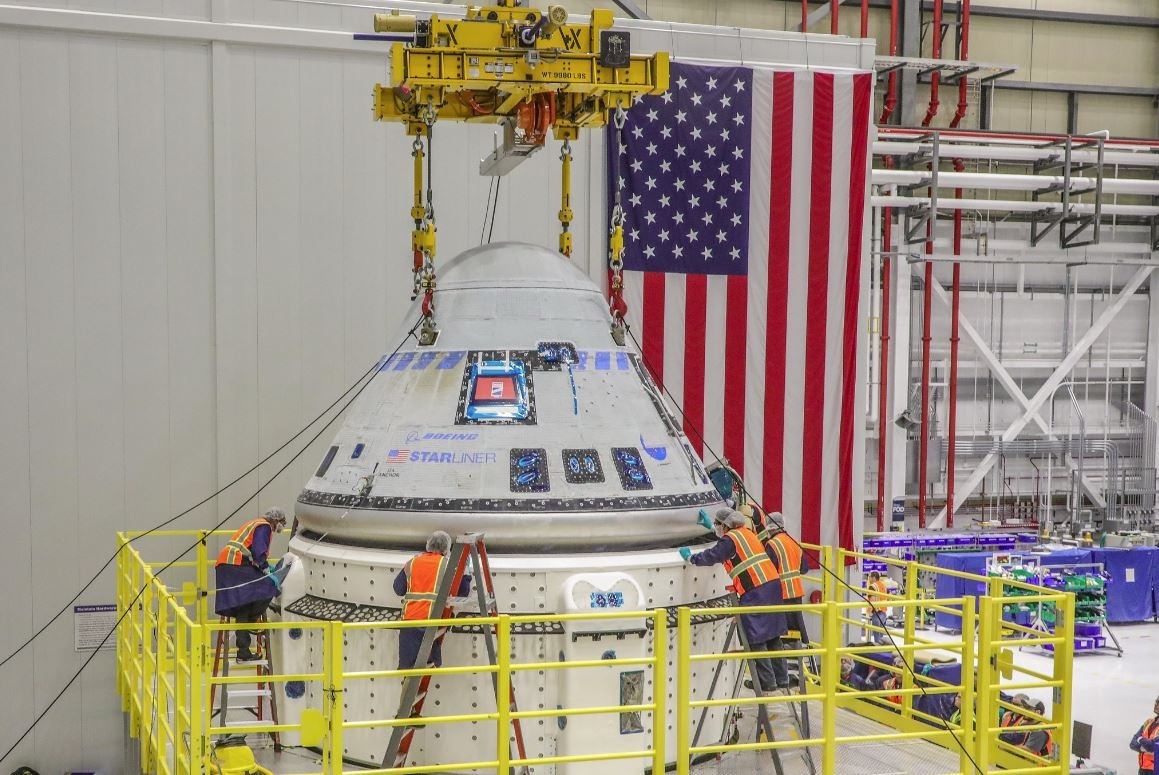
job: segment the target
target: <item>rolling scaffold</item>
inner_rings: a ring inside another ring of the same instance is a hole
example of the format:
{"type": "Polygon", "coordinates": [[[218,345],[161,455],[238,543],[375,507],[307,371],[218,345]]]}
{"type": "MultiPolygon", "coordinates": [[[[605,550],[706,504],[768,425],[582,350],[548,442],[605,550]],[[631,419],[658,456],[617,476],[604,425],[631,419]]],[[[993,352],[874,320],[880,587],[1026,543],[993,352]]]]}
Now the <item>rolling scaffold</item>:
{"type": "MultiPolygon", "coordinates": [[[[511,2],[486,7],[468,7],[465,18],[418,17],[394,13],[375,14],[374,30],[388,40],[404,39],[391,50],[391,84],[375,84],[374,115],[377,120],[402,122],[413,141],[414,181],[412,248],[414,282],[412,299],[422,295],[423,323],[418,337],[424,347],[433,344],[439,335],[434,316],[436,231],[433,193],[430,182],[433,157],[433,128],[438,120],[496,123],[503,126],[503,144],[481,163],[481,174],[503,175],[544,145],[548,131],[563,143],[560,158],[562,164],[559,251],[567,257],[572,253],[570,184],[571,140],[578,139],[579,129],[604,127],[610,121],[622,131],[625,112],[640,96],[668,91],[668,54],[632,55],[630,33],[614,29],[611,10],[592,10],[588,24],[571,24],[563,6],[549,6],[546,12],[511,2]],[[424,203],[424,159],[427,165],[424,203]]],[[[623,344],[626,304],[622,298],[623,212],[618,190],[614,197],[609,233],[610,305],[616,342],[623,344]]]]}

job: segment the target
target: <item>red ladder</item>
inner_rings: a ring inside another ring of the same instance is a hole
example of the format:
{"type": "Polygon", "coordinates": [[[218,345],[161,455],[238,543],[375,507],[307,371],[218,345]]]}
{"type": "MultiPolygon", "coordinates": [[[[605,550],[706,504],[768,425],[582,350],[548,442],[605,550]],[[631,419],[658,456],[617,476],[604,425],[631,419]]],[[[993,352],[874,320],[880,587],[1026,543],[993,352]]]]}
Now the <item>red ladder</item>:
{"type": "MultiPolygon", "coordinates": [[[[492,577],[482,533],[469,533],[455,539],[448,561],[449,573],[443,573],[439,579],[431,612],[440,611],[438,619],[454,619],[451,605],[465,603],[469,598],[454,598],[450,591],[459,589],[469,559],[481,616],[496,617],[498,613],[492,577]]],[[[420,719],[432,675],[427,673],[420,676],[411,676],[404,679],[400,704],[396,719],[420,719]]],[[[395,726],[383,760],[383,767],[399,768],[405,765],[417,726],[395,726]]],[[[433,645],[444,638],[448,627],[427,628],[414,663],[432,666],[429,660],[433,645]]],[[[490,665],[497,665],[497,652],[494,628],[485,625],[482,629],[490,665]]],[[[520,719],[512,718],[516,754],[519,759],[527,759],[520,719]]],[[[507,701],[512,712],[518,711],[513,684],[511,684],[507,701]]],[[[497,692],[498,677],[496,672],[490,672],[493,684],[497,692]]],[[[526,775],[530,769],[525,765],[518,770],[526,775]]]]}
{"type": "MultiPolygon", "coordinates": [[[[229,715],[230,710],[246,710],[260,722],[268,721],[272,725],[278,725],[278,716],[275,692],[269,678],[271,674],[271,652],[269,646],[269,630],[261,629],[253,632],[257,660],[234,663],[229,645],[229,637],[233,630],[219,630],[217,634],[212,676],[229,677],[231,662],[235,670],[252,671],[255,679],[251,689],[245,684],[228,683],[220,685],[221,698],[217,708],[212,710],[211,717],[217,716],[221,726],[240,725],[250,725],[253,720],[247,719],[231,722],[229,715]],[[255,704],[230,705],[231,698],[251,698],[255,704]],[[268,702],[269,718],[266,718],[266,706],[268,702]]],[[[275,751],[281,751],[280,737],[278,731],[269,732],[275,751]]],[[[210,709],[214,708],[219,684],[211,683],[210,709]]],[[[222,616],[220,620],[223,624],[236,623],[231,617],[222,616]]],[[[263,614],[256,624],[265,624],[266,618],[263,614]]]]}

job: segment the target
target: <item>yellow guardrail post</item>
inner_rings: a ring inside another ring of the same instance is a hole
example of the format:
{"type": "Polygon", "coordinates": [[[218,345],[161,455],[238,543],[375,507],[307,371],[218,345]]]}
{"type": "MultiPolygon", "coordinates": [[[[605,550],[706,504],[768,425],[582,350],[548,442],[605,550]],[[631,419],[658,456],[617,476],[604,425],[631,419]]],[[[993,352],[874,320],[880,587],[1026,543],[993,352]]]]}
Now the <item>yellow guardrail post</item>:
{"type": "Polygon", "coordinates": [[[691,700],[690,682],[691,668],[690,651],[691,647],[690,640],[691,610],[686,606],[678,607],[677,639],[676,694],[675,698],[676,712],[676,771],[678,775],[688,775],[690,768],[691,721],[689,704],[691,700]]]}
{"type": "Polygon", "coordinates": [[[167,755],[166,737],[162,731],[165,725],[163,720],[168,718],[170,702],[166,685],[166,679],[169,674],[169,610],[170,596],[163,588],[158,596],[158,611],[156,628],[157,656],[155,688],[155,694],[150,723],[154,746],[154,754],[158,762],[167,755]]]}
{"type": "Polygon", "coordinates": [[[975,730],[975,655],[976,599],[972,596],[966,596],[963,600],[961,625],[962,629],[961,676],[962,686],[960,704],[960,726],[959,741],[961,745],[960,758],[960,767],[962,772],[971,772],[974,768],[969,754],[976,749],[975,730]]]}
{"type": "MultiPolygon", "coordinates": [[[[824,573],[822,577],[822,589],[824,602],[832,602],[836,600],[836,584],[833,574],[844,573],[844,564],[840,569],[836,567],[834,560],[835,558],[834,548],[827,545],[821,547],[821,558],[824,566],[831,571],[828,573],[824,573]]],[[[844,562],[844,550],[840,550],[840,554],[837,558],[844,562]]]]}
{"type": "Polygon", "coordinates": [[[838,604],[832,600],[827,602],[824,614],[823,641],[824,651],[822,655],[821,686],[824,693],[823,708],[823,732],[824,744],[822,752],[822,772],[827,774],[836,772],[836,745],[837,725],[836,721],[837,703],[837,689],[840,666],[837,650],[842,641],[839,634],[839,615],[838,604]]]}
{"type": "MultiPolygon", "coordinates": [[[[905,600],[914,600],[918,599],[918,563],[909,560],[905,567],[905,600]]],[[[916,629],[916,616],[920,610],[917,606],[905,606],[904,631],[905,643],[914,643],[916,629]]]]}
{"type": "Polygon", "coordinates": [[[976,737],[975,763],[982,772],[989,772],[991,763],[991,749],[996,745],[990,733],[997,722],[995,696],[992,685],[994,673],[993,622],[994,598],[988,596],[979,599],[977,659],[977,680],[975,721],[976,737]]]}
{"type": "MultiPolygon", "coordinates": [[[[129,653],[126,647],[126,640],[129,627],[118,627],[116,634],[116,678],[122,713],[128,712],[128,693],[125,678],[125,662],[129,653]]],[[[116,585],[115,595],[118,617],[123,616],[127,608],[127,598],[125,592],[126,585],[125,581],[126,563],[125,539],[123,533],[117,533],[116,585]]]]}
{"type": "Polygon", "coordinates": [[[188,658],[187,637],[188,639],[187,621],[185,617],[178,615],[175,620],[173,651],[174,711],[174,752],[177,775],[186,775],[189,771],[189,758],[182,755],[182,748],[188,728],[188,708],[189,678],[187,674],[188,658]]]}
{"type": "Polygon", "coordinates": [[[653,733],[652,737],[653,755],[652,774],[659,775],[665,772],[666,765],[667,677],[667,610],[658,608],[653,611],[653,733]]]}
{"type": "Polygon", "coordinates": [[[195,578],[197,599],[196,604],[196,622],[203,625],[208,621],[209,566],[207,539],[211,532],[202,529],[198,534],[198,540],[196,550],[196,559],[195,578]]]}
{"type": "Polygon", "coordinates": [[[201,773],[206,771],[206,760],[208,755],[206,733],[209,710],[206,706],[206,657],[205,659],[206,630],[203,625],[194,623],[189,627],[189,650],[188,654],[190,678],[188,707],[190,723],[189,728],[190,749],[189,756],[189,769],[191,773],[201,773]]]}
{"type": "Polygon", "coordinates": [[[140,679],[142,704],[138,711],[137,736],[140,743],[140,764],[142,772],[148,772],[148,758],[150,754],[151,739],[149,733],[147,716],[153,701],[153,692],[152,681],[154,670],[155,650],[149,634],[155,632],[152,611],[154,591],[150,573],[146,575],[145,589],[142,597],[141,618],[141,640],[144,645],[141,654],[141,675],[140,679]]]}
{"type": "Polygon", "coordinates": [[[1071,730],[1072,708],[1071,695],[1066,689],[1072,686],[1074,653],[1074,642],[1076,599],[1074,593],[1066,593],[1056,605],[1056,621],[1054,634],[1065,636],[1063,643],[1054,645],[1054,679],[1061,681],[1061,685],[1052,689],[1051,719],[1060,726],[1054,731],[1055,747],[1059,760],[1064,766],[1063,772],[1070,761],[1071,753],[1071,730]]]}
{"type": "Polygon", "coordinates": [[[511,668],[510,619],[508,615],[500,614],[496,628],[496,647],[498,654],[498,664],[496,689],[497,721],[497,760],[496,775],[510,775],[511,702],[511,668]]]}
{"type": "MultiPolygon", "coordinates": [[[[328,658],[324,666],[329,675],[324,680],[328,697],[329,719],[328,738],[323,748],[324,762],[324,772],[330,775],[342,775],[344,747],[343,733],[344,717],[344,633],[343,622],[333,620],[323,631],[323,636],[328,642],[328,658]]],[[[327,654],[326,644],[324,641],[324,654],[327,654]]]]}

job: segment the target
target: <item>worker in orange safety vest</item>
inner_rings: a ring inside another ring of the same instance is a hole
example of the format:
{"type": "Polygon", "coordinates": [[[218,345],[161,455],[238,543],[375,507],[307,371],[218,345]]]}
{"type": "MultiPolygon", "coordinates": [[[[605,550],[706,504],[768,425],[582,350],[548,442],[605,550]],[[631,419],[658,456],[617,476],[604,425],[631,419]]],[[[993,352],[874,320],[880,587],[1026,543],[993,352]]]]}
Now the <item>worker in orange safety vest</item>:
{"type": "Polygon", "coordinates": [[[1026,694],[1018,694],[1010,701],[1017,709],[1008,709],[1001,719],[999,726],[1013,730],[999,734],[999,738],[1006,743],[1023,748],[1041,757],[1050,758],[1054,753],[1054,744],[1052,731],[1043,729],[1018,732],[1016,727],[1034,725],[1043,723],[1040,719],[1021,713],[1022,708],[1041,717],[1045,712],[1045,705],[1040,701],[1032,701],[1026,694]]]}
{"type": "Polygon", "coordinates": [[[1153,709],[1154,715],[1147,720],[1133,737],[1129,747],[1138,753],[1139,775],[1153,775],[1159,771],[1156,765],[1156,749],[1159,745],[1159,697],[1156,697],[1153,709]]]}
{"type": "MultiPolygon", "coordinates": [[[[402,620],[413,621],[442,618],[444,611],[431,611],[443,574],[454,571],[448,567],[447,555],[452,542],[449,534],[441,530],[431,533],[426,542],[426,551],[410,558],[395,578],[393,585],[395,593],[401,597],[403,603],[402,620]]],[[[414,668],[427,627],[410,627],[399,630],[399,660],[398,669],[410,669],[414,668]]],[[[441,636],[433,642],[427,662],[430,666],[438,667],[442,665],[441,636]]],[[[471,576],[464,574],[458,590],[450,592],[452,596],[466,596],[470,590],[471,576]]]]}
{"type": "MultiPolygon", "coordinates": [[[[238,623],[255,623],[259,620],[279,591],[282,576],[272,570],[269,565],[268,557],[273,534],[286,525],[286,515],[281,508],[271,508],[260,517],[248,521],[235,531],[218,555],[215,566],[215,613],[232,618],[238,623]]],[[[260,656],[251,650],[251,630],[236,630],[237,661],[243,662],[256,660],[260,656]]]]}

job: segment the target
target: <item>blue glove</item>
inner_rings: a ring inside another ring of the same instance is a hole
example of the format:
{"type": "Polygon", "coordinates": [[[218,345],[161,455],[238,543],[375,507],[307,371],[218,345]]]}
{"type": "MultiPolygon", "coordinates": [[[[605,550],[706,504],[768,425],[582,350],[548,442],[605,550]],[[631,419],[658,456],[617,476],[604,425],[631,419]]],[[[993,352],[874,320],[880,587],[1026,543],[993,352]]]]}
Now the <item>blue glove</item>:
{"type": "Polygon", "coordinates": [[[689,561],[692,554],[692,550],[687,547],[679,547],[679,553],[681,557],[685,562],[689,561]]]}
{"type": "Polygon", "coordinates": [[[699,509],[698,524],[703,527],[708,531],[714,531],[714,526],[713,520],[705,509],[699,509]]]}
{"type": "Polygon", "coordinates": [[[276,574],[272,572],[267,572],[266,576],[269,578],[274,585],[276,590],[280,593],[280,588],[281,582],[276,574]]]}

